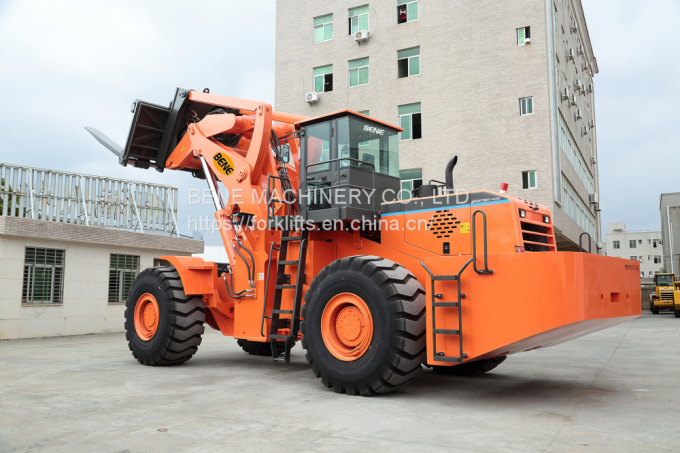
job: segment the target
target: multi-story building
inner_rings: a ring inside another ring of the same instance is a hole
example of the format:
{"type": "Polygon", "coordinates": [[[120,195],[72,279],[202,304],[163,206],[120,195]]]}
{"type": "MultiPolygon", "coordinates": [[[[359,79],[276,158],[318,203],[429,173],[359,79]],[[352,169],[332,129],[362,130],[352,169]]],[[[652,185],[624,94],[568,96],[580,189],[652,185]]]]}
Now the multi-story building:
{"type": "Polygon", "coordinates": [[[606,237],[606,245],[607,255],[617,257],[639,261],[641,277],[646,278],[651,278],[657,272],[663,272],[664,266],[663,262],[662,241],[662,233],[659,231],[626,231],[626,227],[625,222],[618,222],[608,224],[608,231],[606,237]]]}
{"type": "Polygon", "coordinates": [[[680,276],[680,192],[668,193],[661,194],[660,199],[661,226],[662,230],[664,266],[664,272],[672,272],[680,276]]]}
{"type": "Polygon", "coordinates": [[[453,155],[460,156],[454,177],[457,189],[498,191],[503,181],[510,184],[508,193],[552,208],[559,250],[577,250],[581,233],[588,232],[595,243],[601,242],[593,77],[598,71],[580,0],[516,0],[511,2],[446,0],[370,0],[366,3],[344,0],[278,0],[277,5],[275,109],[311,116],[348,108],[405,128],[400,135],[400,165],[404,198],[417,195],[417,186],[432,179],[442,180],[444,168],[453,155]]]}

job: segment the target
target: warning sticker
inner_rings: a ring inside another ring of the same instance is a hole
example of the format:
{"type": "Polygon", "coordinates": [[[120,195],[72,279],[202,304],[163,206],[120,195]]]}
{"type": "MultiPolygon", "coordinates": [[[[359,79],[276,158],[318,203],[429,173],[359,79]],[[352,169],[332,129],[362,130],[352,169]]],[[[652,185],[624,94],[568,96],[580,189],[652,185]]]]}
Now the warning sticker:
{"type": "Polygon", "coordinates": [[[467,223],[461,223],[460,226],[460,230],[461,234],[469,234],[470,232],[470,224],[469,222],[467,223]]]}
{"type": "Polygon", "coordinates": [[[258,273],[258,280],[262,281],[263,279],[264,281],[264,273],[258,273]]]}

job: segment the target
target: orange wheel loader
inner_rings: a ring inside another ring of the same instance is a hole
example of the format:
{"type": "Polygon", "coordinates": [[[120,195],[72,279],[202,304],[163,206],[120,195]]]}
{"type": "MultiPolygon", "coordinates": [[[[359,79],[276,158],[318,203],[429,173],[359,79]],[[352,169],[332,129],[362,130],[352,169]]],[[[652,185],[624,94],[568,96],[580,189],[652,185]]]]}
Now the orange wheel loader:
{"type": "Polygon", "coordinates": [[[129,347],[137,360],[144,365],[175,365],[187,361],[198,351],[205,324],[235,338],[246,353],[289,360],[291,348],[299,341],[313,372],[328,389],[354,395],[373,395],[391,392],[410,382],[425,365],[445,374],[466,375],[490,371],[511,354],[551,346],[633,319],[641,314],[638,263],[624,259],[557,250],[551,212],[543,206],[503,194],[486,191],[455,192],[452,177],[455,158],[447,166],[444,185],[422,185],[419,198],[404,200],[400,195],[398,139],[399,128],[346,109],[312,118],[277,112],[268,104],[178,88],[169,107],[136,100],[131,129],[124,149],[95,129],[87,128],[97,140],[117,155],[122,166],[188,171],[207,182],[214,203],[216,220],[230,262],[216,264],[197,257],[162,257],[166,265],[143,270],[135,280],[126,303],[125,325],[129,347]]]}

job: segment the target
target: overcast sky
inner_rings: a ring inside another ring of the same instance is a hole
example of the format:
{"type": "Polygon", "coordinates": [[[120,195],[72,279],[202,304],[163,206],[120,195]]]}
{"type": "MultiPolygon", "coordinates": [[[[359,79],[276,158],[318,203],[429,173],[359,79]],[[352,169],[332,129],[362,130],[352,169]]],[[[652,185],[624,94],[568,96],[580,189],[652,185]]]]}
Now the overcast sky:
{"type": "MultiPolygon", "coordinates": [[[[117,1],[113,2],[0,0],[0,85],[3,90],[0,114],[0,162],[170,184],[180,189],[180,232],[188,234],[187,216],[212,215],[209,207],[188,206],[188,189],[203,189],[205,183],[183,172],[144,170],[118,166],[116,158],[85,132],[84,126],[96,127],[120,144],[125,142],[131,119],[130,106],[136,98],[167,105],[177,87],[201,89],[209,87],[211,92],[274,103],[275,0],[202,2],[156,1],[117,1]]],[[[680,110],[676,103],[680,96],[680,0],[582,0],[600,73],[595,77],[596,109],[603,232],[609,222],[625,221],[629,229],[660,229],[659,193],[680,191],[680,110]]],[[[206,242],[217,245],[220,239],[206,235],[206,242]]]]}

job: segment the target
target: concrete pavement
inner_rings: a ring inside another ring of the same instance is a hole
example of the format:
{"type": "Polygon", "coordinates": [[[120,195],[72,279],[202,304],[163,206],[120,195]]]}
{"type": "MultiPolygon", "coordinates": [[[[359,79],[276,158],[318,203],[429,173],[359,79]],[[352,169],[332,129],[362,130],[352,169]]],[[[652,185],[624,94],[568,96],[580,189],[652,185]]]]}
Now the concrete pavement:
{"type": "Polygon", "coordinates": [[[323,387],[312,374],[299,345],[293,349],[291,364],[274,363],[268,358],[250,356],[241,351],[234,340],[208,330],[196,356],[183,366],[151,368],[137,364],[128,350],[123,334],[0,341],[0,452],[278,452],[355,452],[368,451],[411,452],[418,451],[441,452],[655,452],[680,451],[680,321],[671,314],[652,315],[648,311],[639,319],[559,346],[515,355],[487,375],[468,378],[442,376],[425,369],[416,381],[394,394],[369,398],[339,395],[323,387]]]}

